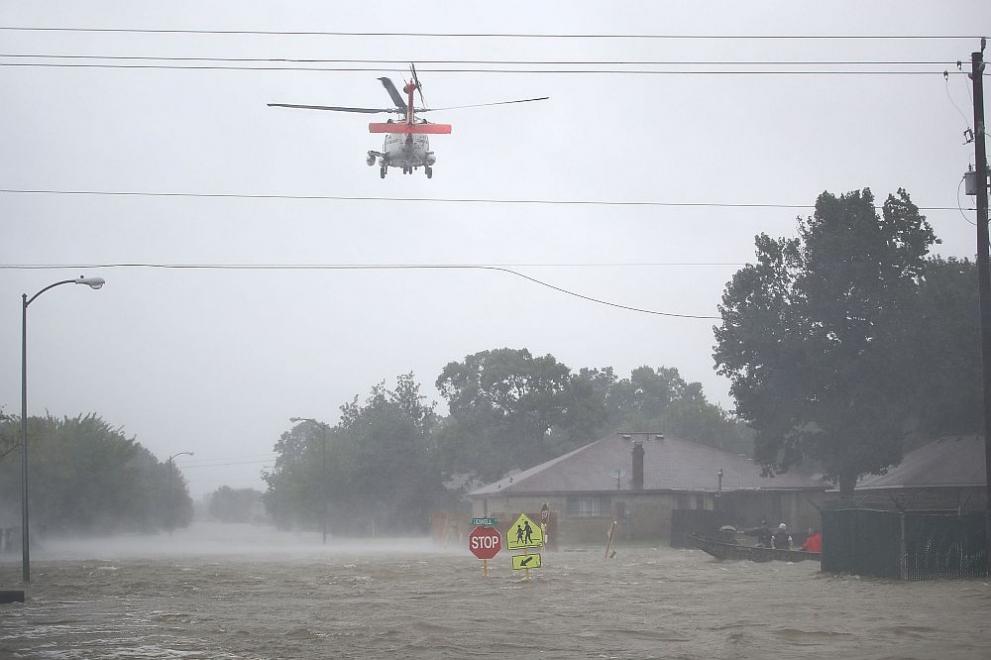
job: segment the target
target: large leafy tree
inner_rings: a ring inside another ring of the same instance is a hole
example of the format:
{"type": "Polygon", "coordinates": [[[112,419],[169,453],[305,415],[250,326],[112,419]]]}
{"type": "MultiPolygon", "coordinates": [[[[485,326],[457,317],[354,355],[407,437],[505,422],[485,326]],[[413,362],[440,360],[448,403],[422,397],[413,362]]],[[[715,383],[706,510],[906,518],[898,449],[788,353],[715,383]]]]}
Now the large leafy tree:
{"type": "Polygon", "coordinates": [[[265,502],[276,523],[283,526],[317,526],[325,513],[334,532],[368,532],[387,529],[393,532],[424,530],[428,522],[428,512],[443,494],[442,481],[433,450],[431,433],[436,422],[433,406],[426,403],[412,374],[404,374],[397,379],[396,387],[390,390],[383,384],[376,385],[363,403],[356,398],[340,407],[340,421],[334,427],[321,423],[303,422],[284,434],[274,448],[278,455],[274,469],[263,476],[268,484],[265,502]],[[327,456],[324,461],[324,442],[327,456]]]}
{"type": "Polygon", "coordinates": [[[928,260],[907,324],[907,345],[902,357],[913,371],[908,380],[913,386],[909,399],[911,403],[909,417],[913,422],[914,432],[910,438],[913,443],[924,442],[935,436],[978,433],[983,423],[982,412],[981,366],[976,263],[966,260],[937,258],[928,260]]]}
{"type": "Polygon", "coordinates": [[[838,196],[825,192],[818,198],[813,216],[799,221],[798,239],[756,237],[756,261],[737,272],[725,290],[720,308],[723,324],[715,328],[717,342],[714,355],[719,373],[729,376],[738,414],[756,431],[756,457],[770,469],[785,469],[807,457],[818,461],[846,494],[852,491],[858,475],[879,471],[900,460],[902,439],[907,431],[904,406],[912,387],[904,351],[911,345],[910,312],[926,269],[926,255],[937,238],[904,189],[888,197],[878,214],[869,188],[838,196]]]}
{"type": "Polygon", "coordinates": [[[658,431],[736,451],[750,452],[750,431],[704,397],[699,383],[687,383],[674,368],[642,366],[633,370],[628,378],[618,378],[611,367],[600,369],[583,368],[574,372],[550,355],[535,358],[525,349],[500,349],[468,355],[463,362],[453,362],[446,366],[436,384],[450,404],[450,416],[441,423],[437,437],[447,472],[473,474],[484,480],[494,479],[513,468],[526,468],[557,456],[617,430],[639,430],[658,431]]]}
{"type": "MultiPolygon", "coordinates": [[[[170,466],[159,461],[142,445],[96,415],[90,414],[73,418],[35,417],[28,418],[29,475],[32,521],[41,530],[53,533],[67,532],[153,531],[171,525],[186,526],[192,518],[193,508],[184,479],[177,469],[170,477],[170,466]]],[[[0,460],[0,502],[19,502],[19,452],[11,452],[0,460]]],[[[18,438],[20,419],[9,419],[0,424],[0,437],[11,438],[10,445],[17,446],[13,439],[18,438]]]]}
{"type": "Polygon", "coordinates": [[[449,404],[450,416],[440,440],[447,453],[451,471],[477,471],[483,479],[496,478],[512,467],[526,467],[544,460],[549,452],[545,441],[551,428],[563,418],[563,398],[570,382],[570,370],[551,355],[534,356],[526,349],[501,348],[468,355],[462,362],[452,362],[445,366],[435,385],[449,404]]]}

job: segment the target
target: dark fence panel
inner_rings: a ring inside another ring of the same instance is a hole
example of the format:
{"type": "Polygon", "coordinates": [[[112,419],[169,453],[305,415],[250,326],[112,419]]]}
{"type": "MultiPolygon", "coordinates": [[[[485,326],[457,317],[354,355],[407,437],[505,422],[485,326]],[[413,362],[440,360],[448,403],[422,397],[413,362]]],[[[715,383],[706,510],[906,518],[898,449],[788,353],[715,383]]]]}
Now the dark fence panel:
{"type": "Polygon", "coordinates": [[[904,578],[909,579],[925,579],[933,577],[972,577],[987,575],[985,539],[985,522],[983,512],[957,516],[922,514],[906,514],[905,521],[906,557],[904,578]]]}
{"type": "Polygon", "coordinates": [[[984,544],[984,513],[962,515],[950,514],[934,514],[862,509],[827,509],[822,512],[823,548],[821,563],[823,571],[887,578],[917,579],[982,576],[988,574],[984,544]]]}
{"type": "Polygon", "coordinates": [[[828,509],[822,511],[823,549],[821,559],[821,569],[826,572],[838,572],[869,576],[895,578],[900,577],[900,548],[901,526],[898,512],[861,509],[828,509]]]}

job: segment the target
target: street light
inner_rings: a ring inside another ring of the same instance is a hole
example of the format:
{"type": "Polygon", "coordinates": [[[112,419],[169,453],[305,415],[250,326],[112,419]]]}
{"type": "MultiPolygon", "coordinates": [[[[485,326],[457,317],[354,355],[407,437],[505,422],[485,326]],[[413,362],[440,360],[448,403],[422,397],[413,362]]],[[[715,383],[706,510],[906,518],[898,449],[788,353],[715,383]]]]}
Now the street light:
{"type": "Polygon", "coordinates": [[[168,468],[168,509],[169,513],[168,530],[170,535],[173,534],[175,513],[173,480],[174,482],[174,459],[184,455],[193,456],[195,452],[187,451],[183,451],[169,456],[167,460],[168,468]]]}
{"type": "Polygon", "coordinates": [[[25,586],[30,583],[29,513],[28,496],[27,402],[27,313],[29,305],[42,294],[55,287],[66,284],[80,284],[88,286],[95,290],[99,289],[106,283],[102,277],[81,277],[77,279],[68,279],[56,282],[45,287],[29,298],[26,294],[22,294],[22,371],[21,424],[22,527],[21,531],[22,541],[22,579],[25,586]]]}
{"type": "Polygon", "coordinates": [[[321,429],[322,448],[322,471],[321,488],[322,510],[322,543],[326,545],[327,535],[327,499],[326,495],[327,465],[327,424],[311,418],[297,417],[290,417],[291,423],[309,422],[317,426],[321,429]]]}

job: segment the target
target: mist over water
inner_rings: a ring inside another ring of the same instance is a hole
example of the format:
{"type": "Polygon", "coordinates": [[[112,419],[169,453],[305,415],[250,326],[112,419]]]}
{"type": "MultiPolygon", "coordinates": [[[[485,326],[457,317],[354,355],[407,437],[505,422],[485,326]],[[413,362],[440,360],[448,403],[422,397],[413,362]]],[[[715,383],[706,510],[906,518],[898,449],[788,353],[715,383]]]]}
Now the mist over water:
{"type": "MultiPolygon", "coordinates": [[[[490,577],[483,578],[480,563],[462,547],[437,547],[425,539],[333,539],[322,547],[319,533],[296,534],[247,525],[200,525],[172,535],[50,542],[36,557],[31,601],[26,605],[0,606],[0,658],[95,659],[112,658],[189,659],[538,657],[543,658],[984,658],[991,639],[983,620],[991,605],[991,587],[985,580],[902,583],[822,575],[815,562],[785,563],[715,562],[698,550],[618,546],[615,559],[604,561],[602,547],[543,553],[543,567],[529,582],[509,569],[510,555],[504,551],[489,563],[490,577]]],[[[20,575],[17,560],[2,563],[3,584],[11,585],[20,575]]]]}
{"type": "MultiPolygon", "coordinates": [[[[439,551],[429,538],[423,537],[340,538],[330,535],[325,546],[320,531],[287,531],[264,525],[197,522],[189,527],[175,530],[173,534],[168,533],[81,537],[57,537],[32,541],[32,559],[38,561],[52,561],[130,559],[158,559],[204,557],[248,558],[273,561],[330,554],[361,554],[368,555],[399,552],[412,554],[439,551]]],[[[4,584],[2,577],[9,563],[20,559],[20,553],[0,559],[0,585],[4,584]]]]}

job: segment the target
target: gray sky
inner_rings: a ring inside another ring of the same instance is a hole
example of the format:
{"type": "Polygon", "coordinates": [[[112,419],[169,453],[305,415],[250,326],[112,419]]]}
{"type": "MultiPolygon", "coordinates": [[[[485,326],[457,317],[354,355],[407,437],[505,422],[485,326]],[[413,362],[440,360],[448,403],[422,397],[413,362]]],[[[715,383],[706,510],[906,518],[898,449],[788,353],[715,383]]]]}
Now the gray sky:
{"type": "MultiPolygon", "coordinates": [[[[371,72],[190,71],[0,67],[4,102],[0,106],[0,188],[466,198],[811,203],[821,191],[843,192],[869,185],[880,200],[902,185],[920,206],[953,206],[973,148],[961,143],[965,122],[948,98],[943,76],[676,76],[429,73],[423,64],[424,95],[436,107],[548,95],[550,102],[436,114],[455,131],[431,140],[438,159],[433,180],[391,172],[384,182],[363,162],[366,150],[381,148],[381,137],[367,134],[366,116],[266,108],[268,101],[386,107],[389,99],[371,72]]],[[[337,420],[337,406],[381,380],[412,369],[434,399],[433,382],[446,362],[502,345],[553,354],[572,368],[613,365],[622,376],[641,364],[673,366],[704,385],[709,398],[731,408],[727,383],[712,371],[712,321],[663,318],[594,305],[504,274],[478,271],[221,272],[88,269],[109,281],[99,293],[64,286],[32,304],[29,320],[29,414],[97,412],[160,456],[191,449],[185,472],[195,496],[225,485],[262,487],[258,472],[291,415],[337,420]]],[[[535,263],[744,262],[752,258],[754,234],[793,235],[797,211],[786,209],[469,205],[381,202],[0,195],[2,264],[141,262],[198,263],[535,263]]],[[[6,3],[0,6],[0,26],[369,31],[727,34],[971,34],[991,31],[991,5],[985,2],[704,3],[704,11],[689,3],[236,3],[6,3]]],[[[0,32],[4,53],[241,57],[394,58],[398,59],[965,60],[980,44],[969,41],[719,41],[455,39],[0,32]]],[[[735,266],[625,267],[525,267],[520,272],[618,304],[712,316],[735,266]]],[[[80,271],[6,271],[0,277],[0,406],[19,413],[19,296],[80,271]]],[[[956,211],[928,213],[946,255],[972,256],[975,230],[956,211]]],[[[954,101],[969,115],[968,79],[957,75],[948,86],[954,101]]]]}

